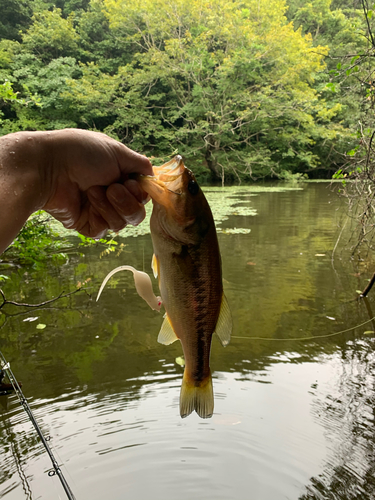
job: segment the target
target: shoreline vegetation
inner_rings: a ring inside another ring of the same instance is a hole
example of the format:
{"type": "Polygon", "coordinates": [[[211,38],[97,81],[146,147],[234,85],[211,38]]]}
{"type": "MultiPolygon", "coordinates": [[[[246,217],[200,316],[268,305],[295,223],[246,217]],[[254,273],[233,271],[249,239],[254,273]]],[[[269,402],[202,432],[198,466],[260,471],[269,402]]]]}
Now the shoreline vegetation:
{"type": "Polygon", "coordinates": [[[372,125],[364,122],[363,117],[372,106],[372,80],[358,84],[363,70],[361,62],[369,44],[365,36],[373,16],[364,17],[361,3],[320,0],[309,2],[298,0],[243,1],[207,0],[145,0],[135,3],[128,0],[8,0],[0,0],[0,9],[3,14],[0,23],[0,135],[21,130],[49,130],[73,127],[102,131],[150,157],[155,164],[161,163],[178,152],[185,157],[199,181],[244,182],[260,179],[329,178],[354,154],[358,145],[358,121],[367,131],[372,125]]]}
{"type": "MultiPolygon", "coordinates": [[[[0,0],[0,135],[23,130],[49,130],[74,127],[104,132],[149,157],[154,165],[162,164],[175,154],[181,154],[202,185],[242,185],[262,180],[299,181],[336,178],[343,182],[343,192],[350,199],[348,178],[360,179],[361,192],[368,187],[371,193],[373,164],[370,157],[374,112],[373,57],[372,10],[365,0],[313,0],[227,1],[223,0],[142,0],[135,3],[128,0],[0,0]]],[[[21,255],[22,249],[41,241],[24,261],[31,262],[48,254],[62,255],[52,229],[38,222],[46,216],[38,214],[29,221],[10,250],[21,255]]],[[[107,252],[114,249],[113,239],[102,241],[107,252]]],[[[360,208],[353,197],[353,213],[360,208]]]]}

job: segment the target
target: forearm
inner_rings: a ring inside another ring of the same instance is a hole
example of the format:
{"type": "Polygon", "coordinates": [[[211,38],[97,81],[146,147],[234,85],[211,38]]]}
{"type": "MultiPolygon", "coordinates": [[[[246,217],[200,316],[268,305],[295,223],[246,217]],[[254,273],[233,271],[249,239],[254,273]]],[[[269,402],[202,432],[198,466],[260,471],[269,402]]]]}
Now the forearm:
{"type": "Polygon", "coordinates": [[[45,184],[47,179],[39,174],[48,160],[48,135],[40,132],[20,132],[0,137],[0,255],[15,238],[29,216],[44,205],[45,201],[43,193],[47,192],[45,184]]]}

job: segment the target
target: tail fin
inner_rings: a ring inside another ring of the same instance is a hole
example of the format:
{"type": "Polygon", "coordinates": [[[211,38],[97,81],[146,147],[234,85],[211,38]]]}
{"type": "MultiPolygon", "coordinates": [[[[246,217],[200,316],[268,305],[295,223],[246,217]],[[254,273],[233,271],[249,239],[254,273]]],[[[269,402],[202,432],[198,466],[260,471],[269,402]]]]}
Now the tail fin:
{"type": "Polygon", "coordinates": [[[209,374],[203,381],[199,382],[199,386],[195,381],[190,380],[186,374],[186,370],[185,368],[180,395],[180,414],[182,418],[185,418],[195,410],[201,418],[209,418],[212,416],[214,408],[214,400],[212,382],[211,371],[209,374]]]}

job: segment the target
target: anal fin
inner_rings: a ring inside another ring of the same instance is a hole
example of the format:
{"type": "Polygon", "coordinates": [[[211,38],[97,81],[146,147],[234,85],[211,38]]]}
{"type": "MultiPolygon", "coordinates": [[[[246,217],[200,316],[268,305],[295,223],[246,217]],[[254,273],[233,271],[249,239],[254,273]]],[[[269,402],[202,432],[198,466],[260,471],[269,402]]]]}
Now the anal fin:
{"type": "Polygon", "coordinates": [[[158,342],[164,345],[169,345],[177,340],[178,340],[178,338],[175,333],[173,329],[172,325],[167,314],[165,314],[165,318],[158,336],[158,342]]]}

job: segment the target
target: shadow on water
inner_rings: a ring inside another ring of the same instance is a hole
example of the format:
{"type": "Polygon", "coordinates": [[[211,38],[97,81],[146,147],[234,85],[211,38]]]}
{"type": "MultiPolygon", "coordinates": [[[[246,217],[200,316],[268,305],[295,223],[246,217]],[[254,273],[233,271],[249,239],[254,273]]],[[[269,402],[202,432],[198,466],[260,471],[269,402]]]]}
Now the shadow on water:
{"type": "MultiPolygon", "coordinates": [[[[334,262],[330,259],[344,220],[344,207],[328,183],[210,189],[206,191],[217,222],[223,262],[224,287],[233,313],[234,335],[230,345],[224,350],[214,338],[211,359],[215,396],[215,415],[204,422],[194,415],[181,421],[177,412],[182,369],[174,360],[182,354],[179,342],[166,347],[155,342],[163,317],[148,308],[136,293],[130,272],[114,275],[97,304],[94,299],[102,279],[112,268],[125,263],[150,273],[152,248],[146,222],[133,232],[136,237],[118,237],[124,245],[121,251],[100,256],[101,250],[92,246],[69,254],[69,263],[42,271],[19,269],[2,271],[11,277],[2,287],[11,300],[36,303],[53,297],[88,280],[86,290],[39,309],[25,312],[8,305],[0,316],[0,347],[12,366],[44,431],[53,437],[52,442],[69,474],[78,498],[143,499],[203,498],[228,500],[249,497],[259,500],[298,499],[374,499],[374,365],[372,323],[336,336],[327,336],[368,321],[375,307],[371,295],[368,303],[355,301],[356,289],[363,289],[372,272],[366,270],[363,263],[350,262],[344,249],[336,249],[334,262]]],[[[40,444],[14,396],[1,398],[0,417],[0,499],[49,498],[58,490],[44,472],[50,468],[40,444]]]]}

